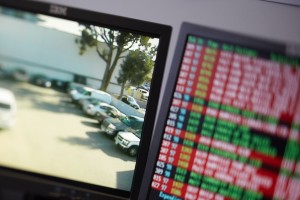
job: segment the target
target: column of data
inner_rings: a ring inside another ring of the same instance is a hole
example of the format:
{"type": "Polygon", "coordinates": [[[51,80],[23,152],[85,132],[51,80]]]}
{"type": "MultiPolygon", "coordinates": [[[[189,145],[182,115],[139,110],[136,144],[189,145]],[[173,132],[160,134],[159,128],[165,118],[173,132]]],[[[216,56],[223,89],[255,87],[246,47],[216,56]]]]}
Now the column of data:
{"type": "Polygon", "coordinates": [[[300,73],[299,60],[292,59],[273,52],[265,52],[192,36],[190,36],[187,42],[168,115],[152,182],[150,197],[164,199],[263,199],[267,198],[288,199],[300,199],[300,133],[300,73]]]}

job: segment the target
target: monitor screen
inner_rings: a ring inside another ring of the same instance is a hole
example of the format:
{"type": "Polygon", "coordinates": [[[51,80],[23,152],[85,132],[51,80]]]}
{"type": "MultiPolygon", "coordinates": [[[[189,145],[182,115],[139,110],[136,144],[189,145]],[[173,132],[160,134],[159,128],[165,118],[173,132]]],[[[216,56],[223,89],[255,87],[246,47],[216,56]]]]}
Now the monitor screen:
{"type": "Polygon", "coordinates": [[[299,177],[300,169],[300,103],[300,46],[282,43],[187,23],[183,23],[166,87],[170,89],[163,98],[163,105],[169,105],[162,108],[159,115],[160,119],[154,129],[155,133],[151,148],[153,153],[149,159],[140,196],[144,199],[193,199],[300,199],[300,181],[299,177]]]}
{"type": "Polygon", "coordinates": [[[90,198],[94,195],[106,194],[119,197],[128,198],[133,190],[137,189],[140,185],[133,185],[133,179],[141,177],[147,155],[153,127],[171,31],[170,27],[165,25],[117,16],[44,3],[29,1],[18,1],[0,0],[0,174],[0,186],[6,187],[10,184],[16,186],[21,182],[21,189],[36,191],[55,196],[78,194],[80,189],[86,189],[90,198]]]}

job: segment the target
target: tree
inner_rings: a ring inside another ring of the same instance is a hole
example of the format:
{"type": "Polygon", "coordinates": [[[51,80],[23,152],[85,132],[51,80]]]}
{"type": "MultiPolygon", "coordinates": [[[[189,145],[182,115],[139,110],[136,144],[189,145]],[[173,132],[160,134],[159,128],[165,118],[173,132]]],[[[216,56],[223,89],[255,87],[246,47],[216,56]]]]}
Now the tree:
{"type": "Polygon", "coordinates": [[[126,53],[132,48],[143,49],[153,54],[154,47],[149,43],[150,37],[143,36],[130,33],[126,32],[122,32],[105,28],[88,25],[82,25],[81,37],[76,41],[80,46],[80,55],[83,55],[88,47],[92,48],[96,48],[96,51],[100,58],[104,60],[106,64],[104,73],[102,79],[102,83],[100,89],[106,91],[111,79],[113,73],[116,67],[119,60],[126,57],[126,53]],[[100,43],[105,44],[105,48],[100,47],[100,43]]]}
{"type": "Polygon", "coordinates": [[[121,84],[122,87],[120,95],[122,97],[126,84],[137,86],[142,84],[145,80],[149,80],[149,77],[152,71],[154,65],[154,61],[153,61],[151,56],[150,56],[144,51],[136,50],[130,52],[124,61],[121,65],[121,67],[119,71],[119,76],[117,79],[118,83],[121,84]]]}

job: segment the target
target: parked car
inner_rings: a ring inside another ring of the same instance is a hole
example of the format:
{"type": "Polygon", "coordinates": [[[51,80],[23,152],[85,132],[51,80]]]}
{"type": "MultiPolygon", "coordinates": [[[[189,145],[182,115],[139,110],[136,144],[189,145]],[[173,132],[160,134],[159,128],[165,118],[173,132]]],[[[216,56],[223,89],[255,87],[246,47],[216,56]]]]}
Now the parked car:
{"type": "Polygon", "coordinates": [[[83,112],[87,114],[87,110],[88,110],[90,105],[94,105],[93,106],[100,104],[98,103],[102,103],[102,101],[96,98],[91,97],[86,99],[81,99],[79,100],[79,104],[81,107],[83,111],[83,112]]]}
{"type": "Polygon", "coordinates": [[[129,132],[136,133],[137,130],[141,130],[144,122],[144,118],[132,115],[127,115],[129,116],[125,116],[117,118],[113,118],[111,117],[104,119],[100,127],[100,130],[105,132],[108,135],[114,137],[116,136],[118,132],[123,131],[129,132]]]}
{"type": "Polygon", "coordinates": [[[69,84],[67,86],[66,92],[71,96],[72,93],[79,92],[83,92],[84,90],[85,85],[84,87],[84,85],[72,82],[69,82],[69,84]]]}
{"type": "Polygon", "coordinates": [[[7,70],[0,64],[0,79],[2,79],[2,80],[7,78],[11,78],[11,73],[7,70]]]}
{"type": "Polygon", "coordinates": [[[51,87],[56,90],[64,92],[67,92],[67,90],[69,87],[70,82],[68,81],[66,81],[58,79],[52,79],[52,85],[51,87]]]}
{"type": "Polygon", "coordinates": [[[13,93],[9,90],[2,88],[0,88],[0,128],[2,129],[11,128],[15,125],[16,119],[17,106],[15,97],[13,93]]]}
{"type": "Polygon", "coordinates": [[[85,99],[94,98],[106,103],[111,104],[112,100],[112,96],[110,94],[100,90],[97,90],[92,88],[86,87],[84,87],[79,90],[71,91],[71,97],[73,102],[78,103],[82,100],[85,99]]]}
{"type": "Polygon", "coordinates": [[[121,99],[121,101],[127,104],[136,109],[140,109],[140,106],[139,105],[133,97],[129,96],[123,96],[121,99]]]}
{"type": "Polygon", "coordinates": [[[150,88],[149,87],[145,85],[140,85],[142,86],[138,86],[137,89],[145,89],[143,90],[149,91],[150,88]]]}
{"type": "Polygon", "coordinates": [[[110,117],[114,118],[118,118],[123,116],[124,118],[125,114],[121,113],[118,109],[113,106],[103,102],[96,105],[89,105],[86,112],[87,114],[92,116],[96,119],[97,119],[100,124],[102,123],[104,119],[110,117]]]}
{"type": "Polygon", "coordinates": [[[142,101],[143,100],[148,100],[149,94],[148,90],[143,89],[139,88],[141,89],[138,89],[139,92],[141,96],[142,101]]]}
{"type": "Polygon", "coordinates": [[[33,75],[30,80],[31,83],[42,87],[50,88],[52,85],[52,80],[46,76],[41,74],[35,74],[37,75],[33,75]]]}
{"type": "Polygon", "coordinates": [[[70,91],[70,95],[72,100],[74,103],[78,103],[80,99],[87,99],[91,97],[91,92],[93,89],[91,88],[78,86],[78,87],[75,88],[70,91]]]}
{"type": "Polygon", "coordinates": [[[24,69],[20,68],[18,69],[17,69],[12,72],[12,76],[14,80],[26,82],[29,81],[29,77],[30,79],[28,72],[24,69]]]}
{"type": "Polygon", "coordinates": [[[122,132],[124,131],[119,132],[115,138],[115,144],[128,154],[133,157],[137,155],[140,142],[141,134],[142,130],[138,130],[134,133],[130,132],[122,132]]]}

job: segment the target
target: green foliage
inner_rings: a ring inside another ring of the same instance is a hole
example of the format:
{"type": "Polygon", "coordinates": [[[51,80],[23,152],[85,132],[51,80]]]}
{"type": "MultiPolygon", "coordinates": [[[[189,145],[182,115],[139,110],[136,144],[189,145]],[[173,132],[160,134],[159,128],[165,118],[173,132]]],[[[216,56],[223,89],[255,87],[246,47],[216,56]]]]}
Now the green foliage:
{"type": "MultiPolygon", "coordinates": [[[[154,65],[154,61],[153,61],[151,56],[149,56],[146,52],[138,50],[134,50],[136,51],[131,51],[127,56],[123,63],[122,62],[121,67],[119,71],[119,76],[117,79],[118,83],[124,86],[127,84],[136,86],[141,85],[144,81],[148,81],[154,65]]],[[[120,92],[123,93],[123,91],[120,92]]]]}
{"type": "Polygon", "coordinates": [[[86,50],[86,46],[91,47],[95,46],[97,45],[97,41],[90,32],[90,29],[86,29],[82,30],[81,34],[81,38],[75,42],[80,43],[80,55],[83,55],[86,50]]]}

